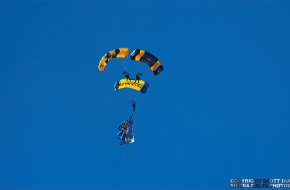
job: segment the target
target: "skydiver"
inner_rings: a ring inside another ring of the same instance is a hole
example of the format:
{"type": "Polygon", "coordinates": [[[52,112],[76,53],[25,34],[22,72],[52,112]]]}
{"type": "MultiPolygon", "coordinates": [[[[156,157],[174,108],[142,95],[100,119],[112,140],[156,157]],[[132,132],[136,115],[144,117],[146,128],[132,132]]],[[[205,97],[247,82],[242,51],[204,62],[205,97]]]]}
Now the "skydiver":
{"type": "Polygon", "coordinates": [[[134,100],[132,100],[132,104],[133,112],[135,112],[136,106],[136,101],[134,100]]]}
{"type": "Polygon", "coordinates": [[[128,72],[124,71],[122,74],[126,77],[125,78],[130,80],[131,79],[128,72]]]}
{"type": "Polygon", "coordinates": [[[132,128],[133,122],[133,113],[127,120],[123,121],[121,125],[120,124],[118,128],[119,132],[117,135],[119,139],[121,144],[133,143],[134,141],[133,126],[132,128]]]}
{"type": "Polygon", "coordinates": [[[136,79],[138,82],[139,84],[139,80],[141,79],[142,74],[138,72],[136,75],[136,79]]]}
{"type": "Polygon", "coordinates": [[[131,115],[130,118],[123,122],[118,128],[119,132],[120,131],[117,135],[120,141],[120,145],[124,144],[133,143],[134,143],[134,137],[132,123],[133,125],[133,115],[131,115]]]}
{"type": "Polygon", "coordinates": [[[129,123],[130,122],[126,121],[122,123],[120,127],[119,125],[119,128],[120,132],[116,135],[120,138],[121,144],[126,143],[127,143],[126,137],[127,137],[129,130],[129,123]]]}
{"type": "Polygon", "coordinates": [[[129,127],[129,123],[127,120],[123,122],[118,128],[120,131],[117,135],[117,136],[121,136],[123,134],[127,134],[128,132],[129,127]]]}

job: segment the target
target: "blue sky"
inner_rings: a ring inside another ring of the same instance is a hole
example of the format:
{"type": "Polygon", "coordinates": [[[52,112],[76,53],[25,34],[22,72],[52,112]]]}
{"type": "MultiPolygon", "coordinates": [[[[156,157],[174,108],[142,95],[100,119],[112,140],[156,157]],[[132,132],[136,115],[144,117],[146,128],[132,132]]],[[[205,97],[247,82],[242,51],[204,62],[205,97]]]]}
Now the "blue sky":
{"type": "Polygon", "coordinates": [[[289,178],[290,160],[289,138],[290,128],[290,1],[162,1],[66,1],[0,1],[0,67],[0,189],[228,189],[230,178],[289,178]],[[116,137],[117,126],[131,114],[131,91],[123,90],[115,93],[113,89],[114,82],[121,78],[124,65],[128,65],[128,71],[133,74],[140,70],[150,86],[145,96],[138,96],[136,117],[134,122],[136,143],[132,145],[120,146],[116,137]],[[138,48],[147,50],[159,57],[165,67],[165,71],[155,78],[146,66],[127,60],[113,60],[104,73],[98,72],[97,65],[100,58],[108,51],[119,47],[138,48]]]}

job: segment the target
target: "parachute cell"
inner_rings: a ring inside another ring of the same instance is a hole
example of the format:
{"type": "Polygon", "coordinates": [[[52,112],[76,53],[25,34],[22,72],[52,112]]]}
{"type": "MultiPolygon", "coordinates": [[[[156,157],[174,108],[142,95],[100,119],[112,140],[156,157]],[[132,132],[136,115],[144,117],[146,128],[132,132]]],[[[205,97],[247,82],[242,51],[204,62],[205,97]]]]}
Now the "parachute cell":
{"type": "Polygon", "coordinates": [[[129,49],[127,48],[117,48],[119,49],[115,49],[110,51],[103,56],[100,61],[98,67],[99,71],[104,71],[105,68],[107,64],[110,60],[110,59],[115,58],[123,58],[127,57],[128,53],[129,53],[129,49]]]}
{"type": "Polygon", "coordinates": [[[149,86],[149,84],[143,80],[139,80],[131,79],[123,78],[125,79],[122,79],[116,82],[114,86],[115,90],[115,91],[125,88],[129,88],[140,92],[144,94],[146,93],[149,86]]]}
{"type": "Polygon", "coordinates": [[[156,76],[161,72],[162,72],[164,68],[159,59],[152,54],[147,51],[140,49],[136,49],[131,53],[130,57],[132,61],[133,60],[147,63],[154,75],[156,76]]]}

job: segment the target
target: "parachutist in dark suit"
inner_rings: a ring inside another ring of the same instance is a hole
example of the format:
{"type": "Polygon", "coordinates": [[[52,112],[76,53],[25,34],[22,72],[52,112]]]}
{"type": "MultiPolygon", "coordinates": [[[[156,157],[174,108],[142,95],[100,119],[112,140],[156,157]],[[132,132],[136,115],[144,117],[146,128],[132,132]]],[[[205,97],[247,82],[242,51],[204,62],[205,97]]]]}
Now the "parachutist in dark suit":
{"type": "Polygon", "coordinates": [[[138,72],[136,75],[136,81],[137,79],[138,83],[141,78],[142,74],[138,72]]]}
{"type": "Polygon", "coordinates": [[[125,78],[130,80],[131,79],[128,72],[124,71],[122,74],[126,77],[125,78]]]}
{"type": "Polygon", "coordinates": [[[132,104],[133,112],[135,112],[136,106],[136,101],[134,100],[132,100],[132,104]]]}

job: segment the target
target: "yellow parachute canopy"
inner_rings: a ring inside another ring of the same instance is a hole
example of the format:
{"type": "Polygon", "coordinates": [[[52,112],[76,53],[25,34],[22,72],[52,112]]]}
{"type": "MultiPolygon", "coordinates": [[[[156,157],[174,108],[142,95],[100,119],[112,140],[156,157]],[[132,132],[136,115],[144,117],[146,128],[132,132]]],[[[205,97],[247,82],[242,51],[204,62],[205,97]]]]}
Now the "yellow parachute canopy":
{"type": "Polygon", "coordinates": [[[110,60],[110,59],[115,58],[123,58],[127,57],[128,53],[129,53],[129,49],[127,48],[117,48],[119,49],[115,49],[110,51],[103,56],[100,61],[98,67],[99,71],[104,71],[105,68],[107,64],[110,60]]]}
{"type": "Polygon", "coordinates": [[[146,93],[149,86],[150,85],[146,82],[142,80],[129,79],[125,78],[123,79],[122,79],[116,82],[114,87],[115,89],[115,91],[125,88],[129,88],[140,92],[144,94],[146,93]]]}

